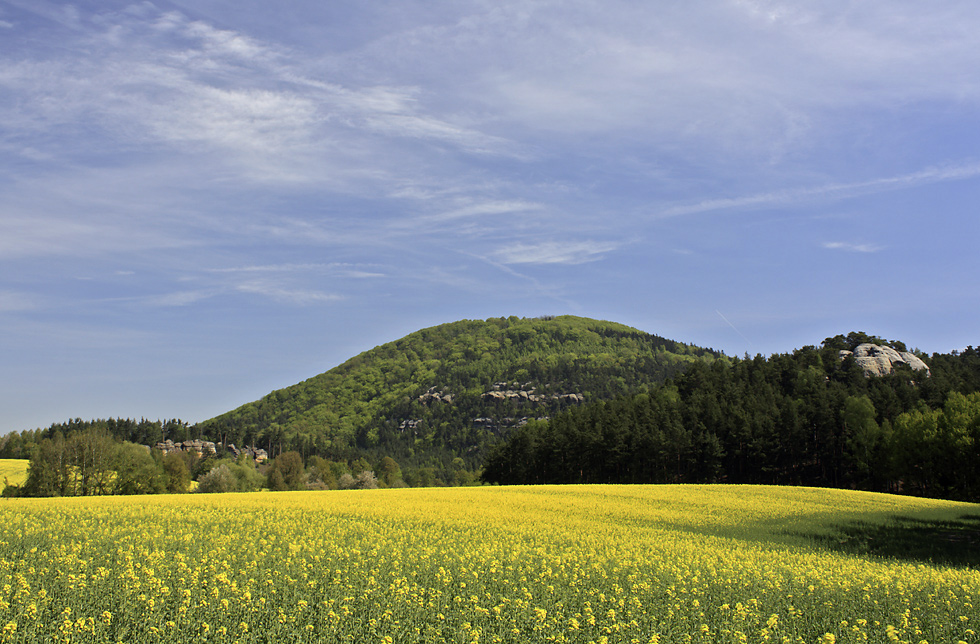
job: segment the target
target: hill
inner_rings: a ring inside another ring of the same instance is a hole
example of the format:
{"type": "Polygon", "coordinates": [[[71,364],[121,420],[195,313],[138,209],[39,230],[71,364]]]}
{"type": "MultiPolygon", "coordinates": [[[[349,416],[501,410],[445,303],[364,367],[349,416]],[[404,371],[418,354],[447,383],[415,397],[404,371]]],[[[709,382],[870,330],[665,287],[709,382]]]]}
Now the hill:
{"type": "Polygon", "coordinates": [[[479,465],[486,446],[529,418],[545,418],[573,406],[635,393],[675,375],[692,363],[727,360],[718,352],[676,342],[615,323],[570,316],[528,319],[513,317],[480,321],[466,320],[427,328],[363,353],[333,369],[200,424],[200,432],[221,443],[253,444],[266,448],[271,455],[295,449],[305,456],[316,454],[348,460],[363,455],[388,455],[407,465],[444,465],[458,457],[470,465],[479,465]]]}
{"type": "Polygon", "coordinates": [[[500,484],[557,483],[756,483],[842,487],[971,500],[980,499],[980,486],[972,474],[980,468],[980,353],[971,347],[964,352],[928,357],[928,364],[898,342],[889,343],[861,332],[826,339],[820,348],[809,346],[787,354],[694,365],[668,383],[639,394],[567,410],[546,422],[526,424],[496,445],[484,463],[483,479],[500,484]]]}

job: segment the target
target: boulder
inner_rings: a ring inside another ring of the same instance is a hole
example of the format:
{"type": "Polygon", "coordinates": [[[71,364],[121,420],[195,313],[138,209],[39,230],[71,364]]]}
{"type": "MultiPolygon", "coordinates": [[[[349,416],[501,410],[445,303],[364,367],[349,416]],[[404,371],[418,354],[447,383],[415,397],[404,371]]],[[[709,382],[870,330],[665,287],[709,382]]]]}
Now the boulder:
{"type": "Polygon", "coordinates": [[[857,346],[853,352],[847,351],[840,351],[839,356],[841,360],[853,355],[855,362],[863,369],[866,376],[884,376],[893,372],[895,364],[906,364],[916,371],[925,371],[927,377],[931,375],[928,367],[925,362],[910,352],[899,352],[891,347],[878,345],[870,343],[865,343],[857,346]]]}

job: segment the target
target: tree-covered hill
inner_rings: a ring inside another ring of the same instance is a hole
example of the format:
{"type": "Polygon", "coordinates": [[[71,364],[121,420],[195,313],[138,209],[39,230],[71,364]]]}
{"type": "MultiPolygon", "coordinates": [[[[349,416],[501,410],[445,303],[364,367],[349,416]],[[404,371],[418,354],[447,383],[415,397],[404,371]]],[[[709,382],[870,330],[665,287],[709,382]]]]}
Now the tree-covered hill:
{"type": "Polygon", "coordinates": [[[636,393],[679,373],[692,363],[726,360],[720,353],[679,343],[618,324],[570,316],[528,319],[516,317],[461,321],[424,329],[363,353],[326,372],[200,424],[201,432],[217,442],[264,446],[272,455],[290,450],[336,458],[353,458],[361,454],[390,455],[405,465],[443,464],[459,456],[472,466],[480,463],[485,447],[525,419],[544,418],[575,405],[636,393]]]}
{"type": "Polygon", "coordinates": [[[485,461],[483,479],[495,483],[647,483],[730,482],[845,487],[973,500],[980,499],[980,380],[980,349],[926,357],[931,374],[901,365],[885,376],[869,376],[850,353],[861,343],[886,344],[904,350],[901,342],[888,343],[860,332],[826,339],[819,348],[811,346],[787,354],[695,364],[662,385],[641,393],[570,409],[545,422],[528,423],[497,444],[485,461]]]}

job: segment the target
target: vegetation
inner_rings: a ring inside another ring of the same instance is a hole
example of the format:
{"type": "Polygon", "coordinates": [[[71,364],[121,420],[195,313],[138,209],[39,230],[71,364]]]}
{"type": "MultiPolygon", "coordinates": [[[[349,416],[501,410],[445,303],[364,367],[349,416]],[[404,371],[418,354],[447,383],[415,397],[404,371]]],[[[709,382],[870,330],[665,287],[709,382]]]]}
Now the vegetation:
{"type": "Polygon", "coordinates": [[[928,356],[932,376],[899,368],[890,376],[867,378],[852,357],[841,361],[840,352],[867,341],[905,349],[903,344],[856,332],[771,358],[732,359],[610,323],[571,317],[527,320],[515,318],[459,322],[426,329],[364,353],[331,371],[196,426],[179,420],[71,420],[42,430],[15,432],[0,439],[0,458],[30,458],[32,475],[22,486],[12,485],[4,494],[79,495],[183,491],[196,482],[206,491],[292,490],[469,485],[482,481],[498,483],[730,482],[848,487],[970,500],[980,499],[980,483],[963,473],[977,470],[980,456],[980,349],[928,356]],[[214,458],[170,457],[134,446],[206,438],[216,442],[214,458]],[[229,444],[266,446],[274,461],[256,466],[226,449],[229,444]]]}
{"type": "Polygon", "coordinates": [[[755,486],[540,486],[270,494],[231,496],[200,495],[87,499],[12,499],[0,504],[0,587],[0,626],[3,642],[366,642],[824,642],[977,642],[979,581],[975,548],[972,566],[935,565],[918,552],[891,551],[889,558],[831,550],[841,527],[858,522],[888,532],[897,514],[923,523],[976,522],[980,505],[847,491],[755,486]]]}
{"type": "Polygon", "coordinates": [[[351,463],[333,461],[314,456],[307,465],[298,452],[285,452],[272,461],[257,465],[245,452],[234,458],[217,454],[201,455],[192,450],[165,454],[145,446],[116,440],[97,428],[100,423],[96,422],[86,429],[75,431],[66,438],[59,433],[52,438],[41,438],[30,461],[0,460],[0,465],[7,463],[16,480],[8,481],[2,492],[4,497],[92,496],[197,492],[206,493],[251,492],[263,489],[284,491],[338,489],[368,489],[415,486],[471,485],[478,479],[478,473],[466,470],[461,459],[456,459],[454,475],[448,482],[438,478],[431,468],[403,471],[395,460],[385,456],[374,466],[362,458],[351,463]]]}
{"type": "Polygon", "coordinates": [[[2,489],[9,485],[18,486],[22,485],[27,479],[27,471],[28,461],[25,459],[0,459],[0,482],[2,482],[2,489]]]}
{"type": "Polygon", "coordinates": [[[961,354],[930,357],[931,377],[902,368],[885,377],[867,377],[853,359],[840,360],[839,351],[874,338],[861,334],[826,339],[821,348],[809,347],[773,357],[691,364],[689,369],[651,391],[566,411],[547,422],[528,423],[499,444],[486,460],[483,477],[493,483],[586,483],[705,482],[760,483],[844,487],[973,500],[980,498],[980,483],[970,473],[980,468],[980,351],[971,347],[961,354]]]}
{"type": "Polygon", "coordinates": [[[532,319],[508,318],[457,322],[425,329],[364,353],[327,372],[200,424],[199,430],[216,441],[263,447],[273,456],[293,449],[306,458],[315,455],[347,461],[363,456],[373,460],[387,455],[412,468],[431,467],[448,477],[453,459],[461,457],[472,470],[480,463],[487,448],[522,418],[546,417],[577,404],[561,394],[581,394],[585,400],[600,400],[633,393],[658,383],[696,362],[711,362],[721,357],[719,353],[678,343],[617,324],[569,316],[532,319]],[[499,382],[510,388],[531,391],[542,400],[533,403],[526,398],[492,399],[485,396],[499,382]],[[431,391],[440,395],[439,400],[424,395],[431,391]],[[443,395],[451,395],[452,403],[444,403],[443,395]]]}

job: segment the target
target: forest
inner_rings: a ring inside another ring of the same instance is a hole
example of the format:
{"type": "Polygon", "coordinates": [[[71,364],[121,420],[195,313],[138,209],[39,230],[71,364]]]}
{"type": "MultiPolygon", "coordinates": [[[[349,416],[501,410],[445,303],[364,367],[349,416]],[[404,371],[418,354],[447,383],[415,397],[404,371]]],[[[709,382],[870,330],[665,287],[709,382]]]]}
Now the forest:
{"type": "Polygon", "coordinates": [[[325,373],[197,425],[180,420],[76,419],[45,428],[11,433],[0,439],[0,458],[30,459],[33,475],[17,494],[74,495],[187,491],[192,479],[206,491],[321,488],[490,484],[727,482],[841,487],[970,500],[980,499],[980,488],[969,473],[980,470],[980,349],[918,357],[928,361],[929,374],[899,364],[889,375],[869,377],[849,352],[864,342],[905,350],[904,344],[853,331],[786,354],[738,358],[668,340],[613,323],[564,316],[532,319],[506,318],[459,322],[426,329],[362,354],[325,373]],[[217,453],[206,458],[166,455],[151,447],[164,440],[178,442],[195,439],[214,441],[217,453]],[[252,463],[230,451],[233,444],[266,448],[270,463],[252,463]]]}
{"type": "Polygon", "coordinates": [[[826,339],[819,348],[810,345],[789,354],[692,364],[686,371],[645,392],[566,411],[545,422],[527,423],[494,447],[484,463],[483,480],[500,484],[563,483],[748,483],[842,487],[968,500],[980,500],[980,486],[974,473],[980,470],[980,351],[972,347],[950,354],[935,354],[928,359],[931,375],[899,367],[890,375],[868,377],[851,356],[841,360],[839,352],[869,341],[885,344],[881,339],[858,332],[826,339]]]}
{"type": "Polygon", "coordinates": [[[425,329],[367,351],[326,372],[200,424],[201,430],[216,442],[261,446],[272,456],[285,451],[349,461],[364,455],[373,461],[386,455],[413,467],[432,467],[447,473],[454,458],[462,458],[470,469],[478,467],[488,448],[524,419],[546,418],[581,402],[566,395],[574,394],[589,402],[635,393],[682,371],[692,362],[728,360],[718,352],[676,342],[623,325],[572,316],[538,318],[497,318],[459,321],[425,329]],[[524,398],[494,399],[485,395],[503,382],[505,389],[534,390],[538,403],[524,398]],[[440,395],[439,400],[423,395],[431,391],[440,395]]]}
{"type": "MultiPolygon", "coordinates": [[[[385,456],[373,462],[361,457],[350,461],[334,461],[314,455],[305,459],[296,451],[284,452],[271,462],[256,462],[247,452],[234,453],[228,445],[216,445],[214,453],[200,453],[193,449],[168,452],[120,438],[125,429],[150,432],[136,435],[153,438],[165,427],[191,429],[180,421],[136,421],[125,419],[83,421],[75,419],[67,423],[59,423],[38,434],[26,433],[31,440],[27,479],[21,486],[4,481],[3,496],[56,497],[148,494],[199,492],[203,493],[304,490],[366,489],[396,487],[461,486],[477,484],[478,472],[467,470],[461,458],[452,461],[447,477],[433,468],[402,468],[393,458],[385,456]]],[[[17,436],[17,449],[24,449],[24,436],[17,436]]],[[[15,443],[8,437],[3,446],[9,449],[15,443]]]]}

